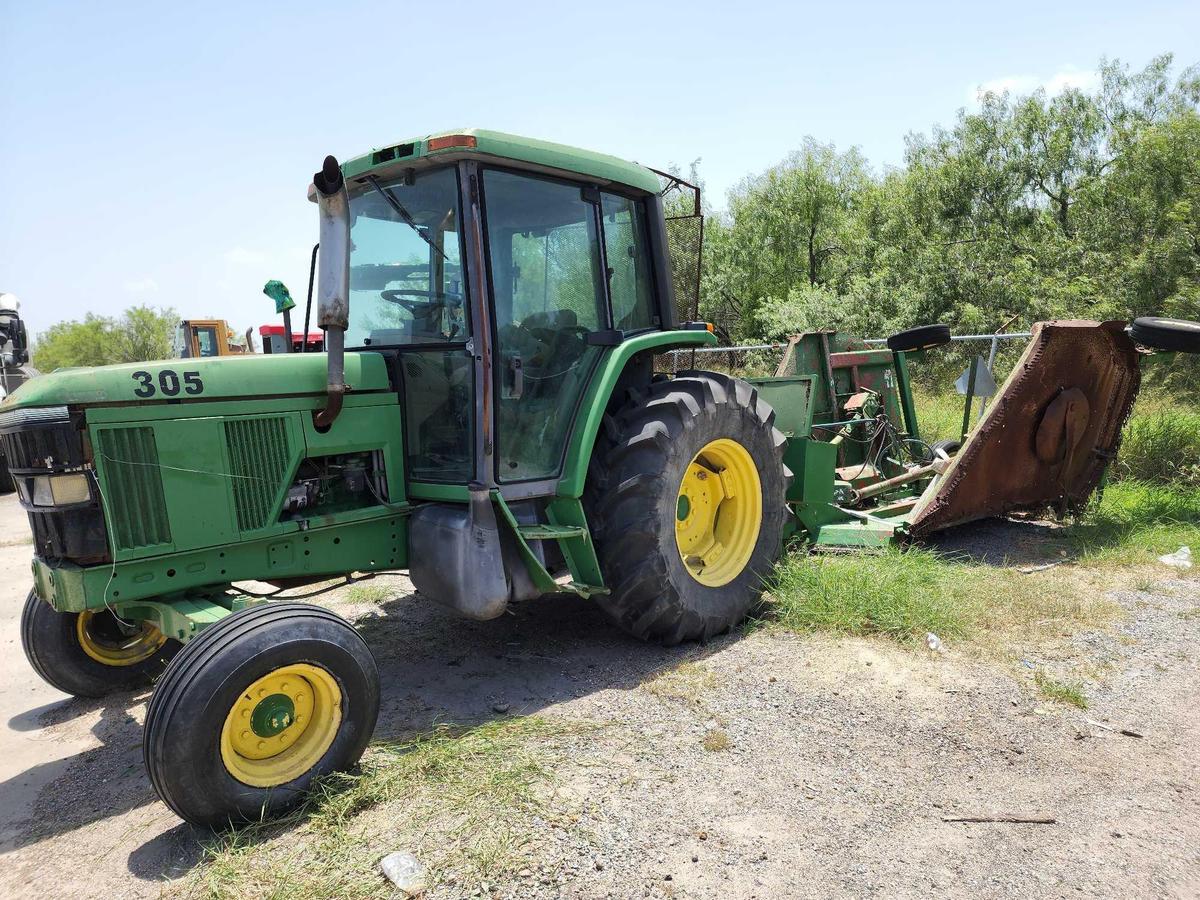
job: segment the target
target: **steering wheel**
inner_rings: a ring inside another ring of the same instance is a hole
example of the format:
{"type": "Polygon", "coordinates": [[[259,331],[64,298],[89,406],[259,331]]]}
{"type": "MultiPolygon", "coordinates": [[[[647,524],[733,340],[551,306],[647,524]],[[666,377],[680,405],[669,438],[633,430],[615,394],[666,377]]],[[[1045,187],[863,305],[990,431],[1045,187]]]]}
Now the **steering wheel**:
{"type": "Polygon", "coordinates": [[[565,366],[560,374],[564,374],[580,362],[586,350],[586,336],[591,330],[585,327],[576,325],[559,327],[541,326],[531,326],[522,323],[519,327],[545,348],[543,353],[535,355],[530,363],[536,366],[546,366],[553,360],[559,366],[565,366]]]}
{"type": "Polygon", "coordinates": [[[561,335],[572,334],[582,342],[586,342],[586,336],[591,333],[592,329],[577,325],[560,327],[540,326],[530,326],[522,324],[521,327],[543,343],[553,345],[558,341],[561,335]]]}
{"type": "Polygon", "coordinates": [[[462,296],[447,293],[437,294],[427,290],[415,289],[390,289],[381,291],[381,297],[387,301],[399,304],[412,313],[426,315],[441,309],[446,305],[445,300],[450,299],[458,300],[461,305],[462,296]],[[428,298],[440,297],[440,300],[428,300],[421,302],[405,299],[404,295],[428,298]]]}

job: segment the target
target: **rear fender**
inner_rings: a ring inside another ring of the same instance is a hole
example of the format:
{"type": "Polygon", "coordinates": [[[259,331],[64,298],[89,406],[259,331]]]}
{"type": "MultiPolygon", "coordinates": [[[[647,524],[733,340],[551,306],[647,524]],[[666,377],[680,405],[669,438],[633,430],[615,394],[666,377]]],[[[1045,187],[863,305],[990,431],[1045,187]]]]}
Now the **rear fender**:
{"type": "Polygon", "coordinates": [[[580,410],[570,440],[563,474],[558,483],[556,493],[558,497],[578,498],[582,497],[592,453],[602,420],[610,401],[627,366],[636,354],[649,352],[658,353],[677,348],[689,348],[717,344],[717,338],[712,332],[697,330],[679,330],[646,333],[628,338],[613,348],[600,362],[580,403],[580,410]]]}

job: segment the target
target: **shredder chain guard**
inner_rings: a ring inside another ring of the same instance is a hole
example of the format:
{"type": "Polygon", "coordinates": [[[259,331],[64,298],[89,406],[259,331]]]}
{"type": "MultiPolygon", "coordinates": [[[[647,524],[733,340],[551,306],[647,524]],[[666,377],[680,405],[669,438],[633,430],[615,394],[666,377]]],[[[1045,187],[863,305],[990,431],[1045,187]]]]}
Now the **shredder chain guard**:
{"type": "Polygon", "coordinates": [[[1140,387],[1139,353],[1125,331],[1125,323],[1069,320],[1035,324],[1029,345],[981,422],[969,437],[943,476],[928,488],[911,515],[909,534],[915,537],[972,520],[1057,504],[1076,509],[1087,500],[1117,452],[1122,431],[1140,387]]]}

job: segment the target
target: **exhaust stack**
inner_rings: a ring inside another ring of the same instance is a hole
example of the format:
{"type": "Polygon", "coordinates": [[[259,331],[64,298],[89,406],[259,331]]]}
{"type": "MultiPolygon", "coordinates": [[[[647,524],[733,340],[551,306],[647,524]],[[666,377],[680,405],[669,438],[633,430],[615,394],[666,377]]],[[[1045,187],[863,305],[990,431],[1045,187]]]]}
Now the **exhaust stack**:
{"type": "Polygon", "coordinates": [[[325,333],[325,347],[328,357],[327,406],[314,414],[314,423],[318,429],[327,429],[339,415],[347,388],[344,375],[344,335],[348,326],[350,227],[348,196],[340,166],[334,156],[326,156],[320,172],[315,174],[307,196],[318,205],[320,219],[317,324],[325,333]]]}

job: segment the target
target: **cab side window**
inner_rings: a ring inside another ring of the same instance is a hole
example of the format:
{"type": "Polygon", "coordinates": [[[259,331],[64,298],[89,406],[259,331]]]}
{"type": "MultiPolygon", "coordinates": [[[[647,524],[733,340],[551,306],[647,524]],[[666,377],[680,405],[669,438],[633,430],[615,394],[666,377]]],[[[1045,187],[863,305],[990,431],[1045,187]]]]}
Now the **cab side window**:
{"type": "Polygon", "coordinates": [[[602,196],[602,223],[608,271],[613,327],[627,333],[659,326],[660,321],[654,306],[654,291],[650,261],[645,207],[644,203],[605,192],[602,196]]]}
{"type": "Polygon", "coordinates": [[[219,355],[219,346],[217,340],[217,331],[215,327],[200,327],[195,330],[200,357],[213,357],[219,355]]]}

